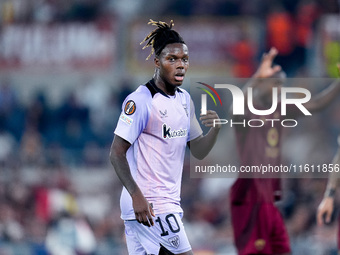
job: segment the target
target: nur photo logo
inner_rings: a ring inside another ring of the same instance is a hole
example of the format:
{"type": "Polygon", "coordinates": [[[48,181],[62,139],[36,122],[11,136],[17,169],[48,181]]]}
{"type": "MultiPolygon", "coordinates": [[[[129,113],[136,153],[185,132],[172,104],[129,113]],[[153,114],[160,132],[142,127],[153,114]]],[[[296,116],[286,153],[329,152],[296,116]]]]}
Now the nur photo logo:
{"type": "MultiPolygon", "coordinates": [[[[218,119],[214,120],[214,126],[217,124],[225,124],[230,123],[231,127],[234,125],[240,125],[252,127],[261,127],[267,122],[271,122],[271,125],[274,126],[274,122],[279,121],[283,127],[294,127],[299,123],[294,119],[289,119],[275,118],[265,119],[264,117],[272,114],[276,111],[278,106],[280,105],[280,112],[281,116],[287,116],[287,105],[293,105],[304,115],[308,116],[312,115],[306,108],[304,104],[311,100],[311,94],[309,90],[305,88],[293,87],[280,87],[280,91],[276,86],[272,88],[271,106],[266,109],[257,109],[253,101],[253,87],[248,87],[246,91],[247,97],[244,91],[235,85],[229,84],[214,84],[214,87],[202,82],[196,82],[206,87],[207,88],[196,87],[206,93],[201,94],[201,114],[207,114],[207,96],[208,94],[217,107],[217,101],[215,98],[216,96],[221,106],[223,106],[221,98],[216,89],[222,89],[231,93],[232,98],[231,102],[232,116],[244,116],[246,111],[250,112],[254,116],[259,116],[259,118],[246,120],[246,119],[237,122],[232,118],[231,120],[223,119],[218,119]],[[299,97],[292,97],[292,95],[299,95],[299,97]]],[[[223,104],[228,105],[228,103],[223,104]]]]}
{"type": "MultiPolygon", "coordinates": [[[[210,91],[204,88],[198,87],[197,88],[202,90],[203,91],[207,93],[201,95],[201,106],[202,114],[206,114],[207,112],[207,95],[208,94],[210,96],[214,102],[215,106],[217,106],[217,102],[216,102],[215,98],[210,91]]],[[[205,83],[201,82],[197,82],[197,83],[202,85],[208,88],[215,94],[219,101],[221,106],[223,105],[222,102],[221,98],[215,89],[211,86],[205,83]]]]}

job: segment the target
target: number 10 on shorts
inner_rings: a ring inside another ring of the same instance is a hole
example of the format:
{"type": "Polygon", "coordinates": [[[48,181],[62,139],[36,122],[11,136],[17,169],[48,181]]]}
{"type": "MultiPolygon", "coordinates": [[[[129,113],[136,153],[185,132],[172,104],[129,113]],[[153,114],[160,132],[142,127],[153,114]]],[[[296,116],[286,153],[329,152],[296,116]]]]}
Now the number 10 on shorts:
{"type": "Polygon", "coordinates": [[[164,214],[156,215],[155,222],[155,226],[153,226],[157,228],[157,237],[155,237],[156,241],[160,243],[167,249],[172,252],[176,254],[185,252],[191,250],[191,246],[186,235],[182,221],[182,213],[170,213],[168,214],[164,214]]]}
{"type": "MultiPolygon", "coordinates": [[[[168,227],[169,230],[173,233],[177,233],[180,231],[180,227],[176,218],[174,214],[167,214],[165,218],[165,222],[167,223],[168,227]]],[[[162,231],[161,236],[165,236],[169,235],[169,232],[165,230],[161,219],[160,217],[156,217],[158,218],[154,221],[157,222],[159,224],[161,231],[162,231]]]]}

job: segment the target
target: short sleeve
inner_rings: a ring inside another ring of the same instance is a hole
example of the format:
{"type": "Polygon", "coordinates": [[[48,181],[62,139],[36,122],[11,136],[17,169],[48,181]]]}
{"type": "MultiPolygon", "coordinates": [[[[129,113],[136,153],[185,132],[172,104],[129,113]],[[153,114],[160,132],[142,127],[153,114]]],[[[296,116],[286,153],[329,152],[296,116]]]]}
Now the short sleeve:
{"type": "Polygon", "coordinates": [[[151,96],[141,92],[137,90],[129,95],[124,101],[122,106],[122,110],[114,133],[130,143],[133,144],[145,128],[147,124],[149,115],[148,108],[148,103],[151,96]]]}
{"type": "Polygon", "coordinates": [[[194,104],[192,100],[189,95],[190,105],[189,109],[190,111],[190,129],[188,139],[188,141],[190,141],[200,136],[203,132],[200,126],[195,113],[195,109],[194,104]]]}

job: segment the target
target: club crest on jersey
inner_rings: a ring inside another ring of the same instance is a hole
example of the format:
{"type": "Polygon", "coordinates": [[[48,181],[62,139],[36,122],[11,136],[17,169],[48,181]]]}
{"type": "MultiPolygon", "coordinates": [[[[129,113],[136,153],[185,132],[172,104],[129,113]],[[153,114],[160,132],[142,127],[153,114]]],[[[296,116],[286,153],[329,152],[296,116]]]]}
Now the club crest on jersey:
{"type": "Polygon", "coordinates": [[[188,110],[187,104],[182,104],[183,107],[185,111],[187,116],[189,115],[188,110]]]}
{"type": "Polygon", "coordinates": [[[168,126],[164,123],[162,126],[162,135],[163,139],[170,139],[174,138],[185,137],[187,134],[187,129],[171,130],[171,127],[168,126]]]}
{"type": "Polygon", "coordinates": [[[175,248],[177,249],[178,248],[180,244],[180,240],[178,235],[177,235],[173,237],[168,239],[169,243],[175,248]]]}
{"type": "Polygon", "coordinates": [[[266,244],[266,241],[263,239],[257,239],[254,244],[257,250],[259,251],[263,250],[266,244]]]}
{"type": "Polygon", "coordinates": [[[132,115],[136,110],[136,105],[134,101],[133,100],[129,100],[126,104],[124,108],[124,113],[127,115],[132,115]]]}

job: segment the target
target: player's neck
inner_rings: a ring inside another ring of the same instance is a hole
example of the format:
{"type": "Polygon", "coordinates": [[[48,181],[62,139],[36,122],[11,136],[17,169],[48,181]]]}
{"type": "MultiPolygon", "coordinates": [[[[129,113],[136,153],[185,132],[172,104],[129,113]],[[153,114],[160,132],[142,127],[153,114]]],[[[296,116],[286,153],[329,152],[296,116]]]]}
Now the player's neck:
{"type": "Polygon", "coordinates": [[[272,95],[269,95],[264,91],[260,89],[261,90],[255,90],[253,94],[253,99],[252,99],[254,104],[261,107],[266,107],[270,108],[271,107],[273,102],[271,96],[272,95]]]}
{"type": "Polygon", "coordinates": [[[153,79],[154,79],[156,86],[160,89],[166,94],[172,96],[174,96],[176,91],[177,87],[166,82],[162,79],[158,76],[160,75],[154,75],[153,79]]]}
{"type": "Polygon", "coordinates": [[[260,102],[260,106],[267,108],[270,108],[272,106],[273,102],[272,98],[271,98],[267,96],[263,96],[259,101],[260,102]]]}

